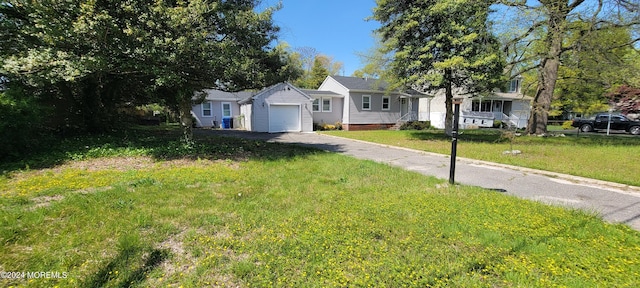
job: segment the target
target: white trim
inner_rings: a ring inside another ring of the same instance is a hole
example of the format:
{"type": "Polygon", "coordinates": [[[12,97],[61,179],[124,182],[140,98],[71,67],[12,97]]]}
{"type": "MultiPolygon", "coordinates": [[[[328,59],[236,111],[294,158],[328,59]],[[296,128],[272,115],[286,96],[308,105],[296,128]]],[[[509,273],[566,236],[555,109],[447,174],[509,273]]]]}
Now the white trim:
{"type": "Polygon", "coordinates": [[[231,104],[231,102],[222,102],[221,105],[221,112],[222,118],[227,117],[233,117],[233,110],[231,104]],[[224,110],[225,111],[224,107],[225,105],[229,105],[229,116],[225,116],[224,110]]]}
{"type": "Polygon", "coordinates": [[[324,97],[322,98],[321,99],[321,108],[322,112],[332,112],[332,98],[330,97],[324,97]],[[324,103],[325,100],[328,100],[329,102],[329,109],[325,110],[324,103]]]}
{"type": "Polygon", "coordinates": [[[387,111],[391,110],[391,97],[389,96],[382,96],[382,106],[381,110],[383,111],[387,111]],[[385,99],[387,99],[387,108],[385,108],[385,99]]]}
{"type": "Polygon", "coordinates": [[[371,95],[362,95],[362,97],[361,106],[362,110],[371,110],[371,105],[372,107],[371,102],[372,102],[371,99],[372,98],[371,95]],[[368,99],[368,108],[365,108],[364,105],[364,100],[366,96],[368,99]]]}
{"type": "Polygon", "coordinates": [[[299,132],[303,131],[302,126],[303,128],[302,121],[302,111],[301,104],[291,103],[269,103],[268,106],[267,113],[269,120],[268,129],[268,133],[292,132],[299,132]],[[277,131],[272,131],[271,127],[272,127],[271,107],[273,106],[296,106],[298,109],[298,125],[297,130],[277,131]]]}
{"type": "Polygon", "coordinates": [[[322,98],[314,98],[312,104],[312,112],[321,112],[321,103],[322,98]],[[317,100],[317,104],[316,102],[317,100]]]}
{"type": "Polygon", "coordinates": [[[213,103],[210,101],[206,101],[201,104],[201,113],[202,117],[206,117],[208,118],[213,117],[213,108],[212,110],[213,103]],[[205,104],[209,104],[209,108],[207,109],[205,109],[205,104]],[[207,110],[209,111],[209,115],[205,115],[205,110],[207,110]]]}

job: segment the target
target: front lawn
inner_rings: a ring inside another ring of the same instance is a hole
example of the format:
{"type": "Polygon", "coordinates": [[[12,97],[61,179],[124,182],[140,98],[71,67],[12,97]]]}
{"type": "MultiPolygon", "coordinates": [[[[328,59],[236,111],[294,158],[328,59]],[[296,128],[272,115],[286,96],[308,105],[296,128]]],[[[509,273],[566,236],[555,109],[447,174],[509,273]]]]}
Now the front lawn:
{"type": "MultiPolygon", "coordinates": [[[[513,143],[498,130],[484,130],[462,130],[458,143],[457,155],[463,157],[543,170],[603,180],[636,186],[640,186],[640,164],[638,156],[640,152],[640,137],[610,136],[591,134],[569,135],[564,137],[556,136],[548,137],[526,136],[519,136],[514,138],[513,143]],[[502,154],[511,149],[523,152],[515,156],[502,154]]],[[[325,131],[326,134],[431,152],[445,154],[451,154],[451,138],[445,135],[442,130],[433,130],[413,131],[409,130],[399,131],[378,130],[376,131],[325,131]]]]}
{"type": "MultiPolygon", "coordinates": [[[[428,286],[471,287],[637,287],[640,283],[640,233],[622,225],[605,224],[596,216],[524,200],[473,187],[448,186],[444,181],[381,164],[310,149],[264,142],[212,137],[199,139],[197,146],[187,147],[171,141],[175,131],[139,131],[123,142],[116,137],[82,138],[65,146],[74,148],[49,160],[45,168],[7,171],[0,179],[0,271],[30,272],[45,271],[56,277],[24,279],[0,278],[0,286],[49,287],[283,287],[424,287],[428,286]]],[[[33,167],[37,162],[24,160],[33,167]]]]}

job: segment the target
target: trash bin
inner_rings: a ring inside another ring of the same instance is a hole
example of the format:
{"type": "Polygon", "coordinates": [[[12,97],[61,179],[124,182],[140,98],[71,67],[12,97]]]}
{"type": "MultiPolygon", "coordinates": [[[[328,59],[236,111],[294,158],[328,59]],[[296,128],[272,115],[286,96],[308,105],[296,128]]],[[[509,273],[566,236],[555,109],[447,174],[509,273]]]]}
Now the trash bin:
{"type": "Polygon", "coordinates": [[[222,127],[223,129],[227,129],[231,128],[231,119],[230,117],[226,117],[222,119],[222,127]]]}

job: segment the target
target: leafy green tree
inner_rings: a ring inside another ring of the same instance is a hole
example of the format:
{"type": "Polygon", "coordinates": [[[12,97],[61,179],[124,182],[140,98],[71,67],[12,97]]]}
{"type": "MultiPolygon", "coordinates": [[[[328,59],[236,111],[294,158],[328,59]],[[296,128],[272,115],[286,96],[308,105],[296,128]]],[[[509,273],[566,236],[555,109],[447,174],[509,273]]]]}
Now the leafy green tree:
{"type": "MultiPolygon", "coordinates": [[[[529,134],[543,134],[547,132],[547,123],[556,86],[559,76],[564,55],[570,51],[580,51],[581,47],[591,39],[600,38],[594,34],[613,27],[628,27],[632,31],[636,31],[640,24],[640,18],[637,13],[640,5],[637,1],[617,0],[600,0],[596,1],[576,0],[569,1],[563,0],[542,0],[534,1],[512,0],[500,0],[495,2],[502,5],[497,10],[502,14],[497,18],[502,18],[502,30],[508,34],[510,39],[504,43],[504,49],[508,55],[508,67],[512,68],[514,75],[536,70],[537,77],[531,114],[527,129],[529,134]]],[[[616,42],[610,43],[600,43],[612,48],[630,46],[640,39],[635,35],[625,43],[616,42]]],[[[570,74],[579,73],[575,70],[566,72],[570,74]]],[[[595,56],[594,51],[585,52],[595,56]]],[[[571,57],[584,58],[576,54],[571,57]]]]}
{"type": "Polygon", "coordinates": [[[79,109],[89,127],[100,127],[120,103],[131,102],[142,103],[157,102],[174,107],[179,111],[185,141],[190,142],[192,138],[190,110],[195,92],[210,88],[232,91],[262,87],[288,79],[295,70],[286,62],[290,59],[282,49],[271,48],[270,44],[275,40],[278,29],[272,22],[272,14],[278,7],[257,11],[255,0],[215,1],[202,0],[186,1],[114,1],[58,0],[26,1],[9,0],[0,5],[0,21],[3,27],[11,28],[7,33],[11,40],[2,42],[2,70],[12,79],[45,90],[55,90],[56,97],[62,97],[79,109]]]}
{"type": "MultiPolygon", "coordinates": [[[[561,65],[558,72],[558,76],[551,107],[550,115],[572,112],[587,114],[609,110],[607,93],[616,87],[623,84],[627,85],[640,75],[640,71],[635,70],[635,59],[629,56],[637,53],[632,47],[625,44],[630,42],[631,36],[628,27],[611,27],[611,28],[594,31],[589,38],[583,39],[577,48],[563,53],[561,57],[561,65]]],[[[578,41],[581,36],[570,34],[567,38],[568,42],[578,41]]],[[[570,25],[589,25],[583,22],[575,22],[570,25]]]]}
{"type": "Polygon", "coordinates": [[[390,64],[390,69],[398,78],[397,85],[408,85],[423,91],[435,91],[444,89],[446,97],[446,112],[445,125],[448,133],[452,130],[453,116],[452,101],[454,90],[462,89],[469,93],[477,93],[489,91],[494,87],[502,85],[503,61],[499,49],[499,42],[489,31],[488,17],[490,1],[454,0],[422,0],[418,1],[402,0],[377,0],[377,6],[372,17],[383,25],[378,31],[381,35],[387,52],[393,53],[393,60],[390,64]]]}
{"type": "Polygon", "coordinates": [[[312,68],[308,85],[310,89],[317,89],[322,83],[325,79],[330,73],[328,69],[324,66],[322,59],[319,55],[314,61],[314,64],[312,68]]]}
{"type": "Polygon", "coordinates": [[[304,70],[303,75],[294,81],[294,85],[302,88],[311,89],[317,89],[328,75],[338,75],[343,65],[341,62],[332,60],[334,58],[321,54],[308,54],[315,51],[315,49],[307,47],[303,47],[306,49],[299,50],[306,52],[308,56],[303,56],[303,54],[298,54],[301,56],[304,70]],[[310,55],[314,55],[312,61],[312,65],[304,64],[312,60],[307,58],[310,55]],[[304,66],[308,66],[309,68],[305,70],[304,66]]]}
{"type": "Polygon", "coordinates": [[[395,82],[393,79],[386,79],[392,76],[387,73],[389,64],[392,60],[392,54],[386,52],[379,33],[374,33],[375,43],[368,51],[357,53],[363,65],[361,69],[354,71],[353,76],[357,77],[366,78],[382,79],[389,83],[395,82]]]}

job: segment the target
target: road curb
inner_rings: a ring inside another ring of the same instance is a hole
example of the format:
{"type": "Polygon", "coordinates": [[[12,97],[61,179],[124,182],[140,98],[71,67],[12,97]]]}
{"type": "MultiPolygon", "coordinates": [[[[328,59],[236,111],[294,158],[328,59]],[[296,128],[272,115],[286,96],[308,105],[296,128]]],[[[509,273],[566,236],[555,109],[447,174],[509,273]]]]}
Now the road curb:
{"type": "MultiPolygon", "coordinates": [[[[636,186],[601,180],[566,174],[530,168],[480,160],[461,157],[455,157],[459,161],[471,164],[488,166],[502,168],[512,170],[554,178],[571,182],[574,184],[595,187],[622,193],[627,193],[635,195],[640,195],[640,187],[636,186]]],[[[425,155],[448,158],[450,157],[450,155],[442,154],[386,144],[378,143],[326,134],[316,133],[318,135],[359,142],[386,148],[402,150],[425,155]]]]}

